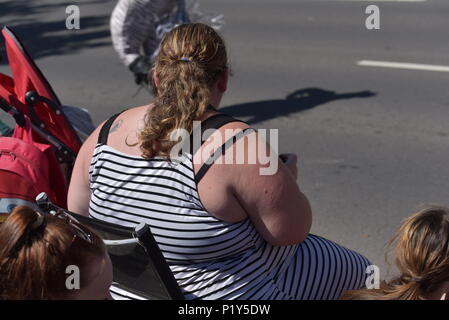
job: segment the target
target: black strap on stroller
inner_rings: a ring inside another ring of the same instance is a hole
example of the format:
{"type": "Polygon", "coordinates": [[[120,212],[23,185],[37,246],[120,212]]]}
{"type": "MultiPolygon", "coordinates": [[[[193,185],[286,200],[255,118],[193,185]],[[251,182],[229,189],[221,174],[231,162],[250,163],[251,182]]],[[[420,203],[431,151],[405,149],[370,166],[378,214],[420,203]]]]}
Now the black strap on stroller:
{"type": "MultiPolygon", "coordinates": [[[[69,149],[67,146],[58,139],[46,131],[44,126],[35,113],[30,105],[30,110],[33,110],[31,113],[31,125],[33,130],[37,133],[49,143],[55,147],[55,151],[59,162],[64,163],[68,163],[70,168],[72,168],[77,155],[69,149]]],[[[0,109],[1,109],[12,116],[17,124],[22,128],[25,124],[25,118],[24,114],[19,111],[13,106],[7,103],[4,99],[0,98],[0,109]]],[[[27,95],[30,94],[39,96],[34,92],[28,92],[27,95]]]]}

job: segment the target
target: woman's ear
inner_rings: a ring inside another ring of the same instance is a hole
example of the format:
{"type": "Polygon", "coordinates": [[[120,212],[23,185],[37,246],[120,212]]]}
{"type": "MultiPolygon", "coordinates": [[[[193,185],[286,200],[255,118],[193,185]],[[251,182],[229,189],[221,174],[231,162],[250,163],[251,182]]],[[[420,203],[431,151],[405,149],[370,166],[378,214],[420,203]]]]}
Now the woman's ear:
{"type": "Polygon", "coordinates": [[[228,79],[229,77],[229,73],[226,69],[226,71],[223,71],[219,76],[217,84],[217,89],[218,87],[219,91],[223,93],[224,92],[227,90],[228,79]]]}
{"type": "Polygon", "coordinates": [[[153,72],[152,79],[153,77],[153,82],[156,88],[158,88],[160,86],[160,82],[158,76],[156,72],[153,72]]]}

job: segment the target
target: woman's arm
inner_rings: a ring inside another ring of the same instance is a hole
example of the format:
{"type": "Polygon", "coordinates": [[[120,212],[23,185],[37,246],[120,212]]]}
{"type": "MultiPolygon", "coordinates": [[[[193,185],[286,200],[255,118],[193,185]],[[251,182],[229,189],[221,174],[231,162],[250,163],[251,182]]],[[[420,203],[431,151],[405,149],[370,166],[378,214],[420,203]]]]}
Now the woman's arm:
{"type": "MultiPolygon", "coordinates": [[[[245,150],[245,160],[252,153],[257,152],[259,147],[266,143],[265,150],[269,151],[271,161],[277,161],[277,168],[272,174],[262,174],[263,170],[267,165],[262,164],[259,156],[255,164],[241,164],[233,165],[233,172],[231,180],[233,193],[252,221],[259,232],[268,243],[275,245],[292,245],[303,241],[307,236],[310,230],[312,221],[311,209],[308,199],[300,190],[292,171],[287,168],[282,161],[264,140],[254,139],[256,145],[244,142],[245,139],[240,139],[236,144],[237,150],[245,150]]],[[[275,169],[276,165],[272,164],[275,169]]]]}
{"type": "Polygon", "coordinates": [[[103,124],[103,122],[86,140],[83,144],[77,156],[73,170],[68,192],[68,210],[82,215],[89,216],[89,205],[91,193],[90,194],[89,175],[89,168],[91,160],[98,138],[99,131],[103,124]]]}

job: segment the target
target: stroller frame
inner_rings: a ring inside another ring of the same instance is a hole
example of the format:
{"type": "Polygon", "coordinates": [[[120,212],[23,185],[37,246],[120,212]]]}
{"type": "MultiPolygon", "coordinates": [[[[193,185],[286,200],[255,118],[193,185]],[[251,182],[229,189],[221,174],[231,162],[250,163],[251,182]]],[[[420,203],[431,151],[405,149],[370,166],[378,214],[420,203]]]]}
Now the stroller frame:
{"type": "Polygon", "coordinates": [[[72,168],[76,158],[77,150],[72,149],[59,138],[52,134],[47,129],[47,124],[42,121],[35,110],[38,104],[43,104],[57,116],[64,120],[72,136],[74,145],[81,146],[81,141],[70,124],[70,123],[60,108],[61,103],[48,82],[25,49],[22,43],[12,30],[7,26],[3,26],[2,33],[13,41],[15,49],[24,57],[40,82],[40,85],[44,87],[46,92],[51,99],[40,94],[34,90],[27,90],[23,97],[16,97],[17,103],[25,105],[27,114],[24,113],[24,110],[19,110],[18,106],[15,106],[13,102],[10,103],[0,96],[0,108],[13,116],[16,122],[21,127],[25,126],[24,116],[27,115],[30,119],[32,124],[33,132],[35,132],[44,140],[55,147],[55,153],[60,163],[65,163],[68,168],[72,168]]]}

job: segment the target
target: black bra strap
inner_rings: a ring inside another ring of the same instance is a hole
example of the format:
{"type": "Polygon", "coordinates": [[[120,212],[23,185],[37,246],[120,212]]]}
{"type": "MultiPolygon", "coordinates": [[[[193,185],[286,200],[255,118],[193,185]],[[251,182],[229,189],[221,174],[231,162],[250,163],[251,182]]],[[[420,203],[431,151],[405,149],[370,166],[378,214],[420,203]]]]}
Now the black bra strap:
{"type": "MultiPolygon", "coordinates": [[[[191,144],[192,155],[194,155],[205,141],[211,136],[209,135],[203,137],[203,133],[208,129],[217,129],[230,122],[240,122],[247,123],[243,121],[236,119],[231,116],[224,114],[216,114],[201,122],[201,133],[198,128],[195,129],[190,137],[191,141],[190,146],[191,144]],[[201,144],[198,146],[193,146],[193,137],[195,133],[200,134],[201,144]]],[[[249,133],[251,130],[256,131],[254,128],[246,128],[228,140],[212,154],[208,160],[203,165],[195,176],[196,183],[199,183],[202,178],[219,156],[224,154],[227,149],[231,146],[239,139],[249,133]]],[[[109,132],[112,125],[119,115],[126,110],[118,113],[109,118],[103,125],[98,136],[98,144],[107,144],[109,132]]],[[[207,109],[217,111],[212,106],[207,109]]]]}
{"type": "Polygon", "coordinates": [[[247,123],[243,121],[236,119],[231,116],[224,114],[216,114],[212,116],[201,122],[201,127],[195,127],[190,137],[190,144],[191,154],[194,155],[205,141],[209,138],[212,133],[207,134],[209,135],[204,135],[204,132],[209,129],[217,129],[223,126],[228,123],[233,122],[240,122],[247,123]],[[201,143],[197,145],[194,145],[194,136],[198,136],[201,143]]]}
{"type": "Polygon", "coordinates": [[[107,120],[103,125],[101,129],[99,134],[97,143],[106,145],[107,143],[109,132],[111,127],[113,123],[116,119],[123,111],[114,115],[107,120]]]}
{"type": "Polygon", "coordinates": [[[230,147],[238,140],[248,134],[252,132],[256,132],[256,129],[252,128],[246,128],[231,138],[229,139],[210,156],[199,170],[195,176],[195,180],[197,184],[199,183],[206,173],[217,159],[222,155],[224,155],[226,150],[230,147]]]}

